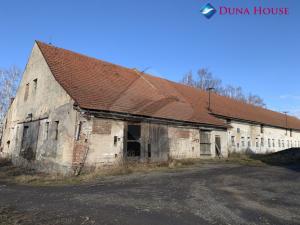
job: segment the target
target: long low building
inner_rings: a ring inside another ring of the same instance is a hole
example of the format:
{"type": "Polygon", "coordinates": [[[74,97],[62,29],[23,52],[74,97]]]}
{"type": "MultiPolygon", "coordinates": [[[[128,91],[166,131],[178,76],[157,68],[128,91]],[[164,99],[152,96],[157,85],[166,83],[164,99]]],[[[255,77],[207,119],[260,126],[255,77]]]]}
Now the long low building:
{"type": "Polygon", "coordinates": [[[208,92],[146,74],[135,69],[130,69],[39,42],[35,42],[17,93],[4,119],[1,140],[0,157],[10,157],[14,164],[36,168],[41,171],[66,173],[79,172],[82,168],[89,169],[111,165],[117,165],[129,161],[152,162],[166,161],[172,159],[219,157],[227,157],[230,152],[266,153],[300,146],[300,119],[211,93],[210,99],[208,92]]]}

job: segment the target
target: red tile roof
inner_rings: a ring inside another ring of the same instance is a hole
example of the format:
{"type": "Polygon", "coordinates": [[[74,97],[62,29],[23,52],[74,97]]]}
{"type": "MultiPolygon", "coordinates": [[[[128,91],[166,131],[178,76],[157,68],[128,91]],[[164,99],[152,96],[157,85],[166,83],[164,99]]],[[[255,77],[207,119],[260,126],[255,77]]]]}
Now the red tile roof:
{"type": "MultiPolygon", "coordinates": [[[[55,78],[80,107],[85,109],[100,110],[126,113],[145,116],[212,125],[225,127],[227,125],[223,121],[210,114],[207,109],[208,103],[208,93],[194,88],[142,73],[136,70],[127,68],[82,55],[71,51],[59,48],[39,42],[37,42],[40,49],[55,78]]],[[[279,113],[247,104],[218,95],[212,93],[211,104],[212,113],[220,115],[284,128],[286,127],[286,118],[284,114],[279,113]]],[[[291,128],[300,130],[300,120],[294,117],[288,116],[288,128],[291,128]]]]}

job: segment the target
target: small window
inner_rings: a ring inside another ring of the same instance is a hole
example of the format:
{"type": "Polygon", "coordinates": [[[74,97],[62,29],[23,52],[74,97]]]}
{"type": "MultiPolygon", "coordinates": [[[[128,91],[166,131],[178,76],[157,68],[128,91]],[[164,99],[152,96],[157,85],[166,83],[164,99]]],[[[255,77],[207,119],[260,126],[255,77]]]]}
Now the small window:
{"type": "Polygon", "coordinates": [[[284,149],[285,145],[284,140],[282,140],[282,146],[284,149]]]}
{"type": "Polygon", "coordinates": [[[271,139],[268,139],[268,146],[270,149],[271,145],[271,139]]]}
{"type": "Polygon", "coordinates": [[[287,139],[287,148],[289,148],[290,147],[289,142],[287,139]]]}
{"type": "Polygon", "coordinates": [[[260,128],[260,133],[264,133],[264,125],[261,125],[260,128]]]}
{"type": "Polygon", "coordinates": [[[264,138],[261,138],[261,147],[264,147],[264,138]]]}
{"type": "Polygon", "coordinates": [[[251,147],[251,140],[249,136],[248,139],[248,147],[251,147]]]}
{"type": "Polygon", "coordinates": [[[235,146],[235,136],[231,136],[231,145],[234,146],[235,146]]]}
{"type": "Polygon", "coordinates": [[[256,146],[258,149],[259,145],[259,140],[260,139],[256,138],[256,146]]]}
{"type": "Polygon", "coordinates": [[[49,122],[46,122],[45,125],[45,138],[47,141],[49,134],[49,122]]]}
{"type": "Polygon", "coordinates": [[[27,83],[25,89],[24,98],[24,102],[27,101],[29,93],[29,83],[27,83]]]}
{"type": "Polygon", "coordinates": [[[281,142],[282,141],[278,140],[278,147],[281,148],[281,142]]]}
{"type": "Polygon", "coordinates": [[[55,140],[58,140],[58,131],[59,125],[59,121],[55,121],[55,140]]]}
{"type": "Polygon", "coordinates": [[[275,141],[276,140],[272,139],[272,145],[274,149],[275,147],[275,141]]]}
{"type": "Polygon", "coordinates": [[[38,80],[39,79],[35,79],[33,80],[34,88],[35,92],[36,91],[38,83],[37,84],[38,80]]]}
{"type": "Polygon", "coordinates": [[[117,136],[114,136],[114,146],[117,146],[117,140],[118,140],[117,136]]]}
{"type": "Polygon", "coordinates": [[[245,147],[245,140],[243,136],[241,139],[241,143],[242,147],[245,147]]]}
{"type": "Polygon", "coordinates": [[[151,158],[151,144],[148,144],[148,158],[151,158]]]}
{"type": "Polygon", "coordinates": [[[237,133],[240,133],[240,128],[237,128],[237,133]]]}

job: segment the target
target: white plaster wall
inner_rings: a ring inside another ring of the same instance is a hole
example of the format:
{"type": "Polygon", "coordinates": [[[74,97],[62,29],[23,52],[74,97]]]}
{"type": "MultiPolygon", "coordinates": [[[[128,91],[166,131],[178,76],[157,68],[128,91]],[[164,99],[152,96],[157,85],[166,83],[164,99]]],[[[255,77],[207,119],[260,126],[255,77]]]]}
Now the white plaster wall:
{"type": "Polygon", "coordinates": [[[43,147],[46,147],[43,136],[46,121],[49,122],[49,130],[53,128],[54,121],[59,121],[59,134],[58,139],[55,143],[57,151],[56,158],[49,158],[47,159],[63,166],[71,166],[72,158],[74,133],[76,117],[76,113],[73,109],[73,100],[57,82],[51,72],[36,43],[32,50],[29,60],[27,64],[19,87],[15,99],[6,116],[7,122],[7,127],[4,131],[4,134],[2,142],[3,154],[10,156],[14,155],[18,158],[19,150],[16,146],[20,145],[24,121],[30,121],[28,114],[32,113],[32,120],[38,120],[47,117],[47,119],[41,120],[40,123],[39,136],[37,152],[37,159],[42,160],[43,147]],[[26,84],[29,84],[29,93],[27,101],[24,100],[26,84]],[[11,142],[10,148],[6,146],[7,140],[11,142]],[[34,89],[34,80],[37,79],[37,87],[34,89]],[[17,139],[16,135],[17,129],[19,133],[19,139],[17,139]]]}
{"type": "Polygon", "coordinates": [[[286,136],[286,129],[274,128],[275,127],[265,126],[263,127],[264,132],[262,134],[260,125],[253,125],[245,123],[233,121],[229,124],[233,127],[228,130],[228,150],[231,152],[241,152],[250,151],[254,153],[264,154],[270,152],[274,152],[286,149],[292,147],[300,147],[300,132],[296,131],[292,131],[292,136],[291,138],[289,129],[286,136]],[[233,135],[236,143],[233,145],[231,138],[233,135]],[[245,146],[242,146],[242,137],[244,137],[245,142],[245,146]],[[248,137],[252,146],[248,147],[248,137]],[[261,137],[264,141],[263,147],[261,144],[261,137]],[[271,146],[269,146],[268,140],[270,139],[271,146]],[[240,133],[237,132],[238,127],[240,129],[240,133]],[[256,144],[256,140],[258,140],[258,145],[256,144]],[[274,148],[273,145],[273,139],[274,141],[274,148]],[[280,140],[280,146],[278,141],[280,140]]]}
{"type": "Polygon", "coordinates": [[[200,136],[199,129],[194,129],[190,128],[190,129],[182,127],[171,127],[171,125],[168,129],[169,141],[170,153],[169,153],[171,158],[177,159],[196,158],[200,158],[200,136]],[[189,133],[189,137],[188,138],[184,138],[179,135],[180,131],[188,132],[189,133]]]}
{"type": "Polygon", "coordinates": [[[111,123],[111,134],[97,134],[92,132],[92,127],[93,119],[90,120],[85,121],[83,125],[82,130],[87,136],[88,146],[88,152],[86,160],[84,165],[95,167],[99,167],[107,165],[112,165],[117,164],[122,162],[123,158],[124,122],[122,121],[107,119],[97,119],[102,120],[111,123]],[[117,141],[114,145],[114,139],[115,135],[117,137],[117,141]]]}

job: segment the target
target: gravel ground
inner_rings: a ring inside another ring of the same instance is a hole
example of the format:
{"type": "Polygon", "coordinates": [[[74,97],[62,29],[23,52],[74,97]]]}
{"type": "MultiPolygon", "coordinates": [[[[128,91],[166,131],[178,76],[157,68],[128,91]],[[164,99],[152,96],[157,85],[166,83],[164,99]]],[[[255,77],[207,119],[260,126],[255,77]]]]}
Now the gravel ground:
{"type": "Polygon", "coordinates": [[[194,166],[189,168],[164,171],[157,171],[149,173],[136,173],[128,175],[101,178],[89,184],[66,186],[49,186],[43,187],[14,185],[0,182],[0,224],[43,224],[47,225],[66,224],[79,225],[100,224],[140,225],[145,224],[177,225],[190,224],[227,224],[233,225],[250,224],[291,225],[300,224],[300,166],[286,167],[264,166],[249,166],[234,164],[217,163],[194,166]]]}

